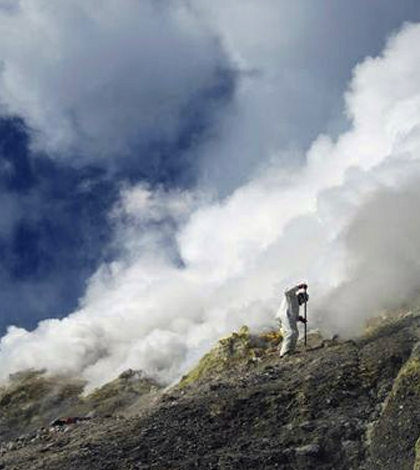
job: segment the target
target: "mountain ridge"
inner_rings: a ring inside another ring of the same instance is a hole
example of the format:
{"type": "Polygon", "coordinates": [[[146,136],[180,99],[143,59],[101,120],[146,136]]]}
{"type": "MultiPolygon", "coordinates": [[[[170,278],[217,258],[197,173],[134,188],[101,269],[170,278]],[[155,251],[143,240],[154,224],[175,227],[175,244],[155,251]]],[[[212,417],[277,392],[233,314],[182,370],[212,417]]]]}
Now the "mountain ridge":
{"type": "MultiPolygon", "coordinates": [[[[361,338],[348,341],[326,341],[315,335],[311,336],[308,351],[300,344],[298,353],[286,359],[279,359],[275,335],[265,342],[245,329],[219,342],[208,354],[223,363],[223,367],[196,367],[175,386],[165,390],[151,384],[144,393],[126,394],[142,376],[132,372],[118,379],[116,384],[96,395],[98,412],[85,421],[39,428],[0,445],[0,467],[15,470],[27,468],[102,469],[170,469],[214,468],[233,469],[280,468],[285,470],[322,469],[362,469],[369,470],[420,469],[420,314],[416,312],[403,312],[372,324],[361,338]]],[[[3,411],[0,398],[0,418],[3,411]]]]}

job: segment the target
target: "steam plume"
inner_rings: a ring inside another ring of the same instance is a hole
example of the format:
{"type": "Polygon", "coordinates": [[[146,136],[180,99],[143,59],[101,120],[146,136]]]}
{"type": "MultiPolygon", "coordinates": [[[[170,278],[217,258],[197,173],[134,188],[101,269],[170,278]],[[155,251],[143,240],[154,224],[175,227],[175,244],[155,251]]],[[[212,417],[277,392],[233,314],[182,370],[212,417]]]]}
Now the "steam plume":
{"type": "Polygon", "coordinates": [[[335,141],[326,135],[319,136],[307,153],[304,166],[297,171],[286,170],[280,158],[275,158],[232,194],[219,202],[200,190],[190,192],[157,190],[141,185],[123,189],[120,201],[110,216],[114,221],[116,242],[121,248],[121,258],[99,269],[90,281],[79,310],[63,320],[44,320],[33,333],[12,326],[1,342],[1,379],[16,370],[31,367],[46,367],[52,371],[82,374],[94,384],[100,383],[129,367],[138,368],[167,382],[179,376],[196,356],[222,335],[245,323],[256,329],[269,326],[285,285],[305,279],[310,283],[315,308],[310,311],[315,324],[348,335],[358,331],[366,317],[376,310],[371,292],[380,292],[382,306],[394,304],[418,286],[419,263],[416,258],[420,241],[420,229],[414,217],[420,194],[417,189],[420,173],[420,50],[412,45],[420,43],[420,25],[407,25],[390,41],[380,57],[367,59],[356,68],[346,99],[348,115],[353,127],[335,141]]]}

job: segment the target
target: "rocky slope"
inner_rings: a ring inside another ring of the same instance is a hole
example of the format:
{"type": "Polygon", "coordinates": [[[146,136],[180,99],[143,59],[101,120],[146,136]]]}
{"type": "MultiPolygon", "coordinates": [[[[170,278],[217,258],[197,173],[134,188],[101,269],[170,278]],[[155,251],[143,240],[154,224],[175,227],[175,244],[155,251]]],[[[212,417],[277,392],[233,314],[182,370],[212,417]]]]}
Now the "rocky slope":
{"type": "MultiPolygon", "coordinates": [[[[156,384],[143,387],[145,379],[132,373],[88,397],[81,397],[76,383],[71,393],[63,393],[62,405],[66,412],[78,411],[90,414],[91,419],[53,426],[46,426],[44,400],[36,399],[36,409],[16,418],[16,403],[21,404],[21,395],[8,394],[20,382],[24,389],[22,376],[0,393],[0,424],[4,440],[0,448],[0,468],[11,469],[250,469],[311,469],[420,470],[420,316],[415,313],[406,313],[372,326],[365,336],[355,341],[323,341],[314,335],[306,351],[301,344],[299,354],[279,360],[277,346],[280,339],[275,333],[252,337],[246,329],[221,341],[176,387],[160,392],[156,384]],[[11,439],[13,426],[20,426],[24,421],[27,427],[18,438],[11,439]]],[[[34,393],[38,398],[45,395],[45,391],[34,393]]],[[[48,380],[41,373],[36,380],[48,380]]],[[[35,401],[27,398],[26,403],[35,401]]]]}
{"type": "Polygon", "coordinates": [[[6,442],[25,434],[30,434],[50,424],[61,417],[85,418],[89,419],[113,415],[117,413],[124,416],[139,412],[143,407],[147,407],[159,394],[162,387],[155,382],[144,377],[141,373],[129,370],[122,374],[115,380],[85,396],[83,392],[86,385],[84,381],[64,376],[47,376],[44,371],[28,371],[12,375],[8,385],[0,388],[0,442],[6,442]]]}

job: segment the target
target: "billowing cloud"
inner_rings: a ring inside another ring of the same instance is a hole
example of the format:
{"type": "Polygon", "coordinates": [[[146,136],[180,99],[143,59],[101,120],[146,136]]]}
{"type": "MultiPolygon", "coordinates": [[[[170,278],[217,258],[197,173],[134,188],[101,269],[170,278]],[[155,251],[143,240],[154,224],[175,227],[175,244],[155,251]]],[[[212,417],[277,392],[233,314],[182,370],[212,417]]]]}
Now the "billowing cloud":
{"type": "Polygon", "coordinates": [[[324,330],[350,335],[360,329],[364,319],[374,311],[371,293],[381,289],[381,307],[395,305],[396,293],[408,293],[417,287],[418,263],[415,257],[420,232],[412,218],[419,194],[415,187],[420,178],[420,50],[412,46],[420,41],[420,25],[408,25],[392,38],[380,56],[367,59],[356,68],[346,99],[351,128],[336,139],[323,135],[318,137],[305,157],[305,165],[295,170],[288,169],[276,158],[225,199],[215,201],[203,191],[158,190],[143,185],[125,188],[111,215],[121,256],[112,263],[104,264],[91,279],[80,308],[66,319],[43,321],[34,332],[12,327],[0,343],[1,377],[5,379],[8,373],[27,367],[46,367],[55,372],[81,373],[94,384],[101,383],[128,367],[138,368],[165,381],[173,380],[189,365],[192,359],[220,336],[245,323],[256,329],[269,326],[285,285],[307,279],[311,288],[311,321],[324,330]],[[407,278],[414,279],[407,289],[407,278]],[[385,204],[386,212],[379,212],[385,204]]]}
{"type": "Polygon", "coordinates": [[[399,308],[404,304],[412,305],[418,297],[420,289],[420,261],[418,255],[420,247],[420,229],[415,214],[420,200],[419,181],[420,163],[416,162],[404,170],[414,170],[415,176],[411,183],[393,189],[385,188],[371,196],[368,201],[358,212],[344,233],[346,246],[348,251],[346,278],[321,301],[323,312],[329,331],[339,330],[351,336],[368,316],[399,308]]]}
{"type": "Polygon", "coordinates": [[[0,11],[0,110],[4,116],[20,116],[32,130],[32,144],[35,149],[45,151],[58,157],[70,156],[74,159],[81,155],[85,161],[110,156],[119,156],[147,150],[147,158],[153,159],[153,145],[169,145],[178,140],[180,135],[211,107],[228,75],[229,64],[217,39],[183,1],[166,2],[126,0],[123,9],[119,3],[112,0],[98,2],[94,0],[20,0],[14,9],[7,8],[8,2],[0,11]]]}
{"type": "Polygon", "coordinates": [[[344,105],[343,95],[355,64],[369,55],[377,56],[384,47],[386,37],[408,17],[419,19],[418,4],[410,0],[396,3],[391,0],[355,1],[327,0],[316,3],[309,0],[262,0],[257,2],[250,0],[199,0],[194,3],[209,20],[214,30],[218,31],[223,45],[237,68],[243,72],[230,107],[224,112],[217,124],[220,135],[200,153],[201,183],[217,187],[224,196],[240,185],[245,184],[258,169],[273,161],[279,161],[286,166],[300,166],[308,149],[318,134],[326,132],[334,138],[351,124],[342,112],[344,105]]]}
{"type": "Polygon", "coordinates": [[[105,214],[113,204],[121,186],[127,181],[145,180],[170,186],[190,185],[196,178],[194,158],[183,151],[197,146],[217,114],[229,100],[236,79],[228,60],[215,34],[192,12],[184,1],[165,2],[129,0],[122,6],[114,1],[18,1],[0,0],[0,198],[2,202],[0,209],[0,335],[4,334],[7,325],[14,324],[32,328],[45,317],[61,317],[74,309],[83,290],[87,279],[108,254],[109,222],[105,214]]]}

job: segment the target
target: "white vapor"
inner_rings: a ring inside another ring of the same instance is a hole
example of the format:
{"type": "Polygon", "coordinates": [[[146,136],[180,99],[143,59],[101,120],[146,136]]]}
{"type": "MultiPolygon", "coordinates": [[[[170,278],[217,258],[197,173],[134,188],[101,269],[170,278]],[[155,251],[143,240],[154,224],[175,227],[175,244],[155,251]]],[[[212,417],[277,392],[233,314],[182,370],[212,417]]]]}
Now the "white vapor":
{"type": "Polygon", "coordinates": [[[227,194],[250,179],[261,166],[272,160],[281,161],[288,166],[292,163],[299,166],[304,159],[304,153],[319,133],[328,131],[335,137],[339,130],[347,129],[347,122],[342,113],[344,102],[342,97],[354,65],[368,54],[378,54],[383,47],[385,38],[393,28],[400,27],[402,20],[397,20],[382,31],[384,24],[378,17],[378,10],[385,17],[397,19],[398,15],[397,5],[407,7],[409,2],[396,3],[385,0],[359,1],[327,0],[315,3],[310,0],[230,0],[197,0],[194,4],[210,18],[210,22],[220,33],[221,41],[238,69],[244,73],[237,86],[232,104],[219,121],[219,138],[200,153],[200,162],[202,170],[202,185],[216,185],[221,194],[227,194]]]}
{"type": "Polygon", "coordinates": [[[32,131],[32,144],[35,149],[74,159],[82,154],[84,160],[126,154],[138,147],[175,140],[185,123],[184,119],[200,92],[213,87],[219,69],[227,65],[218,41],[181,0],[168,3],[151,0],[124,0],[124,6],[113,0],[17,0],[13,9],[3,0],[0,4],[0,114],[21,116],[32,131]]]}
{"type": "Polygon", "coordinates": [[[270,325],[285,285],[302,280],[309,281],[312,296],[311,321],[321,328],[348,335],[356,333],[378,305],[371,300],[381,296],[380,308],[401,300],[420,285],[420,268],[416,257],[420,243],[420,228],[414,220],[420,195],[415,185],[420,179],[420,49],[412,46],[420,42],[420,25],[407,25],[391,39],[381,56],[368,59],[356,67],[346,101],[351,128],[335,141],[323,134],[314,142],[306,157],[306,164],[298,170],[286,170],[280,159],[272,158],[270,164],[223,201],[213,201],[206,193],[154,190],[142,185],[124,189],[120,201],[110,216],[115,224],[116,244],[121,247],[121,258],[115,262],[101,267],[91,279],[80,309],[65,319],[43,321],[33,333],[12,326],[0,345],[1,379],[18,369],[47,367],[50,371],[82,374],[94,385],[104,382],[128,367],[139,368],[165,382],[175,379],[216,339],[243,324],[259,329],[270,325]]]}

